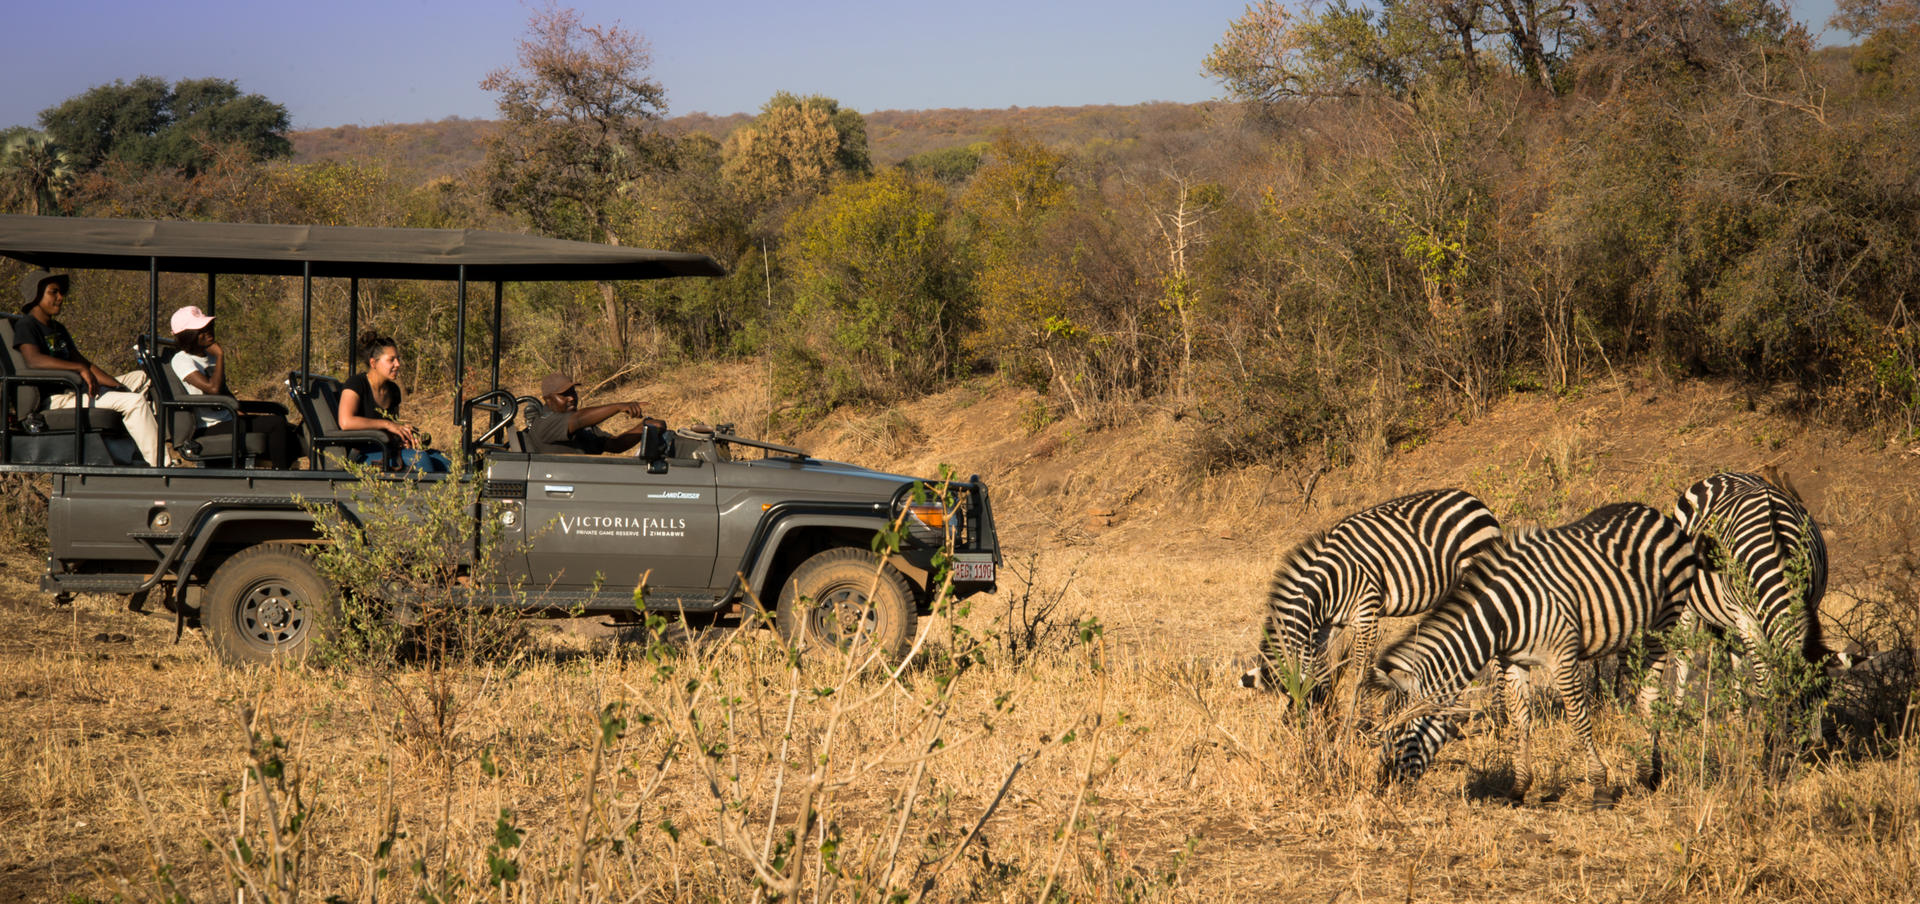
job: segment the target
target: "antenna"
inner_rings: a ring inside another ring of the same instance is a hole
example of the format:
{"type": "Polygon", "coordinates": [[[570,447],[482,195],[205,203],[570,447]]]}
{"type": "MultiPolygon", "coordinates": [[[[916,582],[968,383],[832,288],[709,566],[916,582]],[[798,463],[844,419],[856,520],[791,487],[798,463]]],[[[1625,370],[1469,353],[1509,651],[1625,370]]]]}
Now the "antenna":
{"type": "MultiPolygon", "coordinates": [[[[768,396],[766,406],[765,425],[762,436],[772,436],[774,406],[773,373],[773,354],[767,353],[767,375],[764,385],[768,396]]],[[[762,238],[763,272],[765,282],[766,326],[772,328],[773,309],[772,305],[770,268],[766,240],[762,238]]]]}

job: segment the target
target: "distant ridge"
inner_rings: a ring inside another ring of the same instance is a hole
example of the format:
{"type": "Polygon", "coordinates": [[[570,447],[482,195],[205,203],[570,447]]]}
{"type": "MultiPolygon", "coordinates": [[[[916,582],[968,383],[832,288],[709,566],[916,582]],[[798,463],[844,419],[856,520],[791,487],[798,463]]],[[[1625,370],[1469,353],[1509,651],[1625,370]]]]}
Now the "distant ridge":
{"type": "MultiPolygon", "coordinates": [[[[1001,130],[1013,130],[1050,146],[1083,148],[1103,143],[1129,143],[1151,135],[1193,131],[1202,128],[1216,105],[1155,102],[1124,106],[1016,107],[1001,109],[945,109],[866,112],[870,151],[876,166],[889,166],[918,154],[988,141],[1001,130]]],[[[401,178],[425,183],[442,177],[458,177],[484,161],[486,141],[499,126],[495,121],[452,117],[434,122],[306,129],[291,133],[295,163],[346,162],[381,162],[401,178]]],[[[752,118],[748,113],[723,116],[695,113],[666,119],[662,127],[670,131],[703,133],[719,140],[752,118]]]]}

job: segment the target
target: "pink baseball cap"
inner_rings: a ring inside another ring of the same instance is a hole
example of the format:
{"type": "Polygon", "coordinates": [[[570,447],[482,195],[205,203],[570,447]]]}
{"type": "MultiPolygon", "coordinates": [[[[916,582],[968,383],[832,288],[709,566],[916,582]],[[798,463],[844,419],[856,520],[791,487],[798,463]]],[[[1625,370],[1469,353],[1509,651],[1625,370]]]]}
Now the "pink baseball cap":
{"type": "Polygon", "coordinates": [[[171,317],[170,326],[174,335],[189,331],[203,329],[214,321],[214,317],[207,315],[197,306],[186,306],[175,311],[171,317]]]}

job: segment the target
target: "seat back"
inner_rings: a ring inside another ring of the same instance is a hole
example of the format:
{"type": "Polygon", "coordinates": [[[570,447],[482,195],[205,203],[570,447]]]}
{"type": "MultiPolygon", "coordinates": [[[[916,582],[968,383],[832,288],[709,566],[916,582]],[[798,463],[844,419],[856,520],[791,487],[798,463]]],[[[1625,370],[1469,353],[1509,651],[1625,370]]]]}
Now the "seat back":
{"type": "Polygon", "coordinates": [[[149,377],[149,386],[159,409],[163,441],[178,444],[191,439],[201,426],[196,412],[181,404],[192,395],[184,383],[172,369],[172,356],[178,353],[177,343],[171,338],[156,338],[143,335],[136,338],[136,360],[149,377]]]}
{"type": "MultiPolygon", "coordinates": [[[[8,413],[24,415],[39,411],[43,406],[45,400],[40,384],[23,381],[9,386],[8,413]]],[[[5,375],[10,376],[21,376],[32,373],[15,344],[15,333],[16,315],[10,314],[0,318],[0,339],[5,345],[5,375]]]]}

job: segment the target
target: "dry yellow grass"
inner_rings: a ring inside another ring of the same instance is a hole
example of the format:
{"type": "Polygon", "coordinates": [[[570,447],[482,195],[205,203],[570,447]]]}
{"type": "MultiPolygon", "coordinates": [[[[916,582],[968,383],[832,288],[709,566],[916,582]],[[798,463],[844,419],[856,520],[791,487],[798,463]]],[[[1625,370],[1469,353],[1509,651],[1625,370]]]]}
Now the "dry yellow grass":
{"type": "MultiPolygon", "coordinates": [[[[923,618],[930,654],[895,678],[821,658],[793,668],[769,631],[715,632],[663,648],[573,626],[533,625],[519,655],[435,675],[430,669],[227,671],[193,634],[172,646],[172,621],[125,612],[117,598],[87,597],[59,610],[27,584],[35,564],[13,557],[0,577],[0,838],[0,900],[235,900],[311,900],[408,900],[424,888],[454,900],[767,900],[766,885],[792,884],[801,899],[880,900],[883,886],[930,900],[1498,900],[1912,900],[1920,881],[1920,762],[1913,732],[1870,753],[1835,751],[1770,784],[1753,768],[1695,772],[1607,811],[1588,810],[1571,732],[1551,719],[1535,732],[1545,802],[1516,810],[1485,799],[1504,779],[1506,748],[1480,723],[1415,787],[1378,790],[1374,745],[1322,719],[1291,720],[1275,698],[1238,689],[1236,660],[1252,651],[1267,570],[1285,547],[1357,505],[1421,486],[1466,485],[1512,522],[1563,520],[1605,500],[1640,499],[1665,507],[1679,487],[1714,467],[1785,463],[1829,531],[1838,585],[1883,587],[1902,576],[1895,523],[1915,512],[1902,449],[1804,431],[1709,387],[1678,388],[1652,403],[1626,385],[1582,398],[1523,400],[1436,435],[1367,472],[1329,472],[1303,506],[1300,480],[1280,466],[1196,476],[1164,458],[1182,428],[1143,413],[1138,428],[1089,435],[1061,422],[1030,436],[1017,426],[1018,399],[980,391],[820,425],[805,439],[820,453],[914,473],[951,461],[992,480],[1010,563],[1000,594],[976,600],[957,626],[992,642],[983,662],[952,677],[953,623],[923,618]],[[1005,649],[1006,608],[1022,601],[1056,606],[1043,648],[1016,661],[1005,649]],[[413,718],[442,679],[456,709],[438,731],[413,718]],[[286,869],[269,869],[273,823],[285,827],[295,790],[306,820],[283,839],[286,869]],[[796,856],[779,857],[806,799],[818,814],[796,856]],[[1116,527],[1088,527],[1090,506],[1114,508],[1116,527]],[[287,785],[247,772],[277,757],[287,785]],[[1078,643],[1071,624],[1091,617],[1101,631],[1078,643]],[[247,842],[254,863],[235,863],[237,839],[247,842]],[[488,883],[510,861],[518,879],[488,883]]],[[[666,404],[740,404],[747,392],[692,380],[639,388],[666,404]]],[[[1620,774],[1645,735],[1628,717],[1602,712],[1601,749],[1620,774]]]]}

